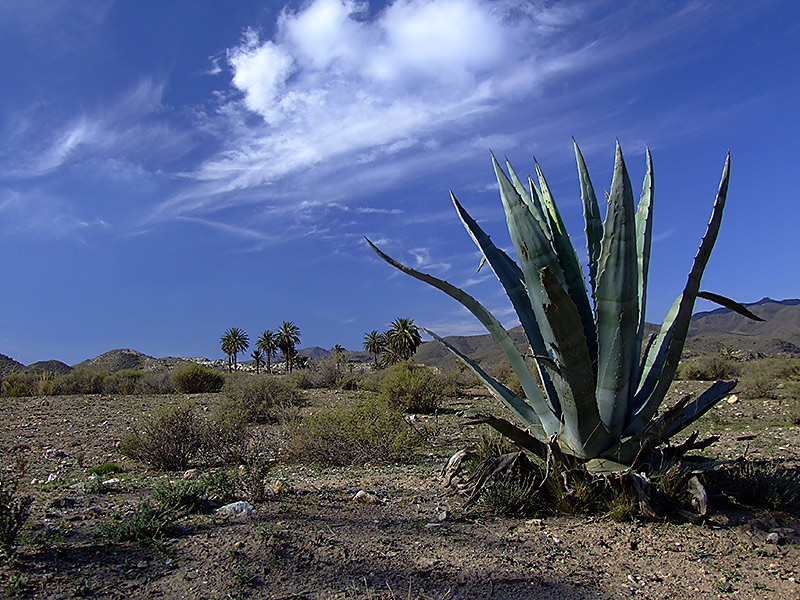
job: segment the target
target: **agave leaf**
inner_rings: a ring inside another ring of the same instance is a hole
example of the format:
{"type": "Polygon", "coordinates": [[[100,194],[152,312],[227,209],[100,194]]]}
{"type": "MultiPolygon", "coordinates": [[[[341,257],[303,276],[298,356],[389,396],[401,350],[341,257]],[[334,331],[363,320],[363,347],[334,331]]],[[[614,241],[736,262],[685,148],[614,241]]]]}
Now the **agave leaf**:
{"type": "Polygon", "coordinates": [[[419,280],[427,283],[441,290],[465,306],[484,326],[498,343],[511,364],[530,403],[529,409],[537,414],[549,436],[558,431],[558,420],[544,399],[540,390],[518,350],[505,329],[497,319],[474,298],[460,289],[445,281],[406,266],[385,254],[368,239],[368,244],[380,257],[393,266],[419,280]]]}
{"type": "Polygon", "coordinates": [[[717,381],[704,392],[696,399],[681,410],[679,415],[670,426],[662,435],[658,443],[663,443],[667,441],[674,435],[680,432],[701,417],[718,402],[732,391],[737,384],[737,381],[717,381]]]}
{"type": "Polygon", "coordinates": [[[506,157],[506,164],[514,187],[519,195],[525,203],[548,239],[552,239],[552,234],[549,227],[547,218],[535,188],[531,188],[531,194],[525,187],[514,170],[506,157]]]}
{"type": "MultiPolygon", "coordinates": [[[[639,324],[637,328],[635,357],[640,357],[646,322],[645,318],[646,314],[647,284],[652,241],[653,203],[654,184],[652,160],[649,148],[647,148],[647,169],[636,217],[638,272],[639,324]]],[[[640,377],[640,373],[637,368],[633,375],[632,385],[637,387],[640,377]]]]}
{"type": "Polygon", "coordinates": [[[764,321],[764,319],[759,317],[746,308],[744,305],[724,296],[714,293],[705,291],[701,291],[696,295],[700,298],[706,299],[725,307],[749,319],[757,321],[764,321]]]}
{"type": "Polygon", "coordinates": [[[584,209],[585,230],[587,242],[587,248],[589,263],[589,269],[590,285],[592,289],[592,298],[596,306],[596,298],[595,294],[603,233],[603,227],[599,207],[586,164],[577,143],[573,138],[574,147],[578,169],[581,189],[581,197],[584,209]]]}
{"type": "Polygon", "coordinates": [[[561,377],[556,379],[562,411],[566,442],[575,455],[585,457],[595,456],[613,442],[602,424],[594,393],[594,375],[591,358],[585,338],[582,334],[580,315],[573,301],[546,267],[542,273],[542,281],[549,300],[544,309],[558,343],[553,349],[561,377]]]}
{"type": "Polygon", "coordinates": [[[648,399],[643,403],[636,416],[637,423],[646,423],[653,417],[667,392],[676,372],[687,334],[695,301],[698,294],[701,279],[720,229],[727,194],[730,172],[730,151],[726,159],[711,218],[696,255],[684,289],[674,321],[664,361],[659,371],[657,381],[648,399]]]}
{"type": "Polygon", "coordinates": [[[527,430],[542,441],[551,435],[558,431],[558,423],[551,411],[547,417],[548,409],[542,413],[538,413],[528,403],[491,377],[475,362],[468,358],[451,344],[433,332],[424,328],[420,328],[427,334],[444,345],[453,354],[468,368],[473,372],[489,391],[515,415],[526,426],[527,430]],[[549,421],[549,427],[545,425],[545,421],[549,421]],[[539,418],[544,415],[544,419],[539,418]],[[552,433],[548,433],[549,428],[552,433]]]}
{"type": "MultiPolygon", "coordinates": [[[[531,348],[535,354],[546,355],[547,349],[526,288],[523,275],[517,264],[503,251],[497,248],[492,242],[490,238],[480,227],[459,202],[451,190],[451,197],[459,217],[473,240],[483,253],[484,260],[488,261],[492,269],[505,290],[520,321],[531,348]]],[[[550,377],[545,370],[541,369],[538,362],[537,366],[546,394],[546,400],[556,413],[560,412],[558,396],[553,387],[550,377]]]]}
{"type": "Polygon", "coordinates": [[[593,312],[589,302],[584,278],[575,248],[572,244],[558,209],[540,166],[536,163],[536,169],[545,206],[548,212],[553,244],[564,274],[567,290],[579,313],[582,327],[593,368],[597,360],[597,335],[593,312]]]}
{"type": "Polygon", "coordinates": [[[541,284],[540,269],[548,267],[561,284],[564,285],[564,276],[557,257],[550,241],[539,226],[524,202],[494,157],[493,162],[500,189],[500,193],[506,215],[509,231],[525,281],[525,286],[545,344],[548,345],[555,342],[552,332],[544,314],[543,305],[547,299],[541,284]]]}
{"type": "Polygon", "coordinates": [[[597,329],[598,339],[597,402],[603,423],[612,435],[619,436],[624,428],[627,415],[632,375],[637,361],[635,336],[639,320],[638,311],[638,289],[636,237],[633,192],[621,150],[618,143],[608,212],[605,223],[596,296],[597,329]]]}
{"type": "Polygon", "coordinates": [[[625,434],[631,434],[644,428],[649,420],[656,411],[663,398],[656,398],[652,393],[657,383],[666,358],[673,325],[683,297],[679,296],[674,302],[665,318],[657,335],[651,342],[640,366],[640,381],[629,410],[628,422],[625,430],[625,434]],[[646,420],[639,416],[642,414],[651,414],[646,420]],[[655,410],[651,409],[654,402],[655,410]]]}

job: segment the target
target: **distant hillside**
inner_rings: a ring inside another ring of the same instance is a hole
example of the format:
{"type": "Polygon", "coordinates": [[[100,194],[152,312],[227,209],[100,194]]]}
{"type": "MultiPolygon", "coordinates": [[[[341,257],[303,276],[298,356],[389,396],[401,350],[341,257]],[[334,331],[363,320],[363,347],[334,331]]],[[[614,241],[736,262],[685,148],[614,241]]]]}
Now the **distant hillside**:
{"type": "Polygon", "coordinates": [[[46,361],[39,361],[26,366],[24,369],[25,372],[37,374],[45,373],[52,374],[60,374],[69,373],[72,369],[72,367],[58,360],[48,360],[46,361]]]}
{"type": "MultiPolygon", "coordinates": [[[[765,298],[757,302],[745,305],[765,322],[751,321],[726,308],[697,313],[693,316],[684,353],[690,355],[715,353],[725,349],[767,356],[800,356],[800,299],[777,301],[765,298]]],[[[482,367],[489,369],[506,360],[502,352],[489,334],[474,336],[453,336],[445,338],[460,351],[477,361],[482,367]]],[[[415,356],[417,362],[445,369],[456,366],[458,361],[446,348],[437,342],[425,342],[418,350],[415,356]]],[[[526,342],[520,325],[510,330],[511,338],[522,348],[526,342]]],[[[647,334],[658,331],[658,326],[648,324],[647,334]]]]}
{"type": "Polygon", "coordinates": [[[24,365],[7,356],[3,354],[0,354],[0,376],[8,374],[12,372],[20,370],[24,368],[24,365]]]}
{"type": "Polygon", "coordinates": [[[105,353],[97,357],[83,361],[73,367],[103,370],[111,373],[125,369],[139,369],[153,372],[170,370],[182,364],[189,363],[189,359],[168,357],[162,358],[155,358],[131,349],[116,349],[105,353]]]}

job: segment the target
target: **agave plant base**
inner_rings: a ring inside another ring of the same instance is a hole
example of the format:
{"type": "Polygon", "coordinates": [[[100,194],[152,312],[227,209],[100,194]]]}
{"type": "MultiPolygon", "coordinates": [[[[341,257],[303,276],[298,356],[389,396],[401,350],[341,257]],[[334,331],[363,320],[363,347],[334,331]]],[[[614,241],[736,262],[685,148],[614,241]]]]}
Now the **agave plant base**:
{"type": "Polygon", "coordinates": [[[496,246],[451,192],[451,198],[461,221],[482,255],[481,264],[488,263],[506,292],[524,331],[528,347],[523,354],[497,318],[474,298],[448,282],[403,265],[366,240],[379,256],[400,270],[447,293],[466,307],[487,329],[504,352],[524,391],[521,397],[488,375],[480,366],[435,333],[422,329],[453,352],[509,411],[515,423],[487,414],[483,421],[546,461],[556,450],[572,461],[598,466],[614,464],[627,467],[654,460],[658,448],[705,413],[733,389],[735,382],[717,382],[697,398],[685,397],[657,417],[677,369],[696,298],[707,298],[751,318],[759,319],[740,304],[718,294],[700,291],[700,282],[719,231],[728,189],[730,154],[726,160],[711,217],[683,289],[655,335],[645,341],[645,319],[653,219],[654,176],[651,155],[647,150],[647,168],[638,209],[621,148],[617,143],[614,171],[605,219],[601,220],[599,205],[581,151],[574,144],[584,212],[588,259],[588,283],[542,170],[535,164],[538,186],[529,175],[527,188],[507,161],[508,175],[492,155],[492,160],[511,239],[518,263],[496,246]]]}

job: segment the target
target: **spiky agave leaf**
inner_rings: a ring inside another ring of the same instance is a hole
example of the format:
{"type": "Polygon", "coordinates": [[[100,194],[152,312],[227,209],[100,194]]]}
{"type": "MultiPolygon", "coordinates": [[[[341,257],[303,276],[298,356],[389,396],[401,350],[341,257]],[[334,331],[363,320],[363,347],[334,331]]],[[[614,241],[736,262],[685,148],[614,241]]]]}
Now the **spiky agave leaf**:
{"type": "Polygon", "coordinates": [[[598,351],[597,384],[596,393],[598,406],[604,425],[613,436],[621,435],[627,415],[631,378],[637,360],[635,338],[639,320],[638,311],[638,289],[635,214],[632,188],[620,147],[617,142],[615,165],[608,212],[606,218],[601,249],[596,300],[598,351]]]}

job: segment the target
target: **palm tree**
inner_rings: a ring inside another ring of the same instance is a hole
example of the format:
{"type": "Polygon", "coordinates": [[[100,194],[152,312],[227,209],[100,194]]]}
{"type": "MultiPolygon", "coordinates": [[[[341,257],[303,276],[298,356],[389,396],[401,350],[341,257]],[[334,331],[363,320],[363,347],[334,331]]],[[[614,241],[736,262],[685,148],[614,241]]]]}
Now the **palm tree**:
{"type": "Polygon", "coordinates": [[[292,322],[288,321],[284,321],[277,332],[278,346],[284,356],[286,362],[287,370],[291,373],[293,364],[293,359],[296,353],[295,347],[300,341],[300,329],[292,322]]]}
{"type": "Polygon", "coordinates": [[[417,326],[413,324],[413,320],[406,318],[397,318],[392,324],[391,328],[386,332],[387,346],[393,350],[398,360],[406,360],[411,358],[421,343],[421,337],[417,326]]]}
{"type": "Polygon", "coordinates": [[[228,369],[230,373],[232,369],[232,361],[233,351],[232,344],[230,339],[227,334],[221,337],[221,348],[223,352],[227,355],[228,363],[228,369]]]}
{"type": "Polygon", "coordinates": [[[376,329],[364,335],[363,346],[365,351],[373,355],[375,367],[378,367],[378,356],[383,350],[386,344],[386,337],[384,333],[380,333],[376,329]]]}
{"type": "Polygon", "coordinates": [[[251,353],[251,357],[253,358],[256,368],[257,376],[260,372],[259,369],[263,362],[264,354],[261,349],[258,348],[251,353]]]}
{"type": "Polygon", "coordinates": [[[237,356],[239,352],[243,352],[247,350],[249,346],[249,339],[246,333],[241,328],[233,327],[226,331],[221,338],[222,350],[228,354],[229,360],[229,372],[230,370],[230,359],[233,355],[233,369],[237,371],[238,365],[237,356]]]}
{"type": "Polygon", "coordinates": [[[338,368],[344,361],[346,349],[339,344],[335,344],[331,350],[331,354],[338,368]]]}
{"type": "Polygon", "coordinates": [[[256,347],[262,351],[266,357],[267,371],[271,374],[271,357],[274,356],[278,348],[278,337],[270,330],[265,330],[259,337],[256,343],[256,347]]]}

